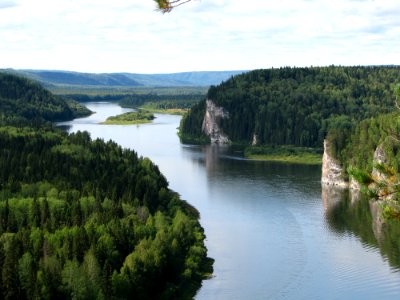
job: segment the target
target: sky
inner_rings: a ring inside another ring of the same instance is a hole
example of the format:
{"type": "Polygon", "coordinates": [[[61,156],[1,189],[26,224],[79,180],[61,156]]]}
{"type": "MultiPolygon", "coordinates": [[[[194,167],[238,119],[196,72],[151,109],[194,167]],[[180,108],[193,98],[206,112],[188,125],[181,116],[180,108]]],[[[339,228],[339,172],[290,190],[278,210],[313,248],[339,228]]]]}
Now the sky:
{"type": "Polygon", "coordinates": [[[175,9],[166,15],[156,11],[154,0],[0,0],[0,68],[66,70],[97,73],[112,72],[153,73],[169,73],[189,71],[246,70],[286,66],[365,65],[400,64],[400,0],[194,0],[175,9]]]}

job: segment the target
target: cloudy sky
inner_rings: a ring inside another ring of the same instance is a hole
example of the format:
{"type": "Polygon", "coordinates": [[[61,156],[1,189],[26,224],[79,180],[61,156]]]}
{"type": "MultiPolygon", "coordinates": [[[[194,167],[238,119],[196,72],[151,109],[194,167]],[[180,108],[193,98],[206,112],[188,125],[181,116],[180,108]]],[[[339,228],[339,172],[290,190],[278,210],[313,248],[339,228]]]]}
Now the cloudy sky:
{"type": "Polygon", "coordinates": [[[400,64],[400,0],[200,0],[194,0],[164,15],[155,11],[155,3],[150,0],[0,0],[0,68],[69,70],[88,72],[118,72],[161,73],[208,70],[245,70],[284,66],[359,65],[400,64]]]}

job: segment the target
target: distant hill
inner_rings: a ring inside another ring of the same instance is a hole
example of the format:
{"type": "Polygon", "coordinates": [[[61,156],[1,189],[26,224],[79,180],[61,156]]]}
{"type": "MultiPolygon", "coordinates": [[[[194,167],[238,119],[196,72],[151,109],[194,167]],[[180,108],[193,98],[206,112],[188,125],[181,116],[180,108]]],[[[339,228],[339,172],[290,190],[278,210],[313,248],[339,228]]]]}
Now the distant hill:
{"type": "Polygon", "coordinates": [[[223,81],[227,80],[231,77],[244,72],[245,71],[212,71],[188,72],[165,74],[146,74],[124,73],[104,73],[100,74],[65,71],[33,70],[22,70],[4,69],[3,71],[17,74],[40,82],[46,86],[74,86],[121,87],[136,87],[140,86],[159,87],[207,86],[220,84],[223,81]]]}

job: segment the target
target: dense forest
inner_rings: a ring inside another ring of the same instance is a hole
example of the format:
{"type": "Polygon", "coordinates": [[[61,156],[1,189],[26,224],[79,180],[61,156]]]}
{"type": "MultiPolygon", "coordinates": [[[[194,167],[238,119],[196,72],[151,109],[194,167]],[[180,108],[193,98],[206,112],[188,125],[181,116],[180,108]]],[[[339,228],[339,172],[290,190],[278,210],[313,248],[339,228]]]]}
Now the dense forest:
{"type": "Polygon", "coordinates": [[[69,120],[76,117],[90,114],[90,111],[73,100],[65,101],[44,89],[38,84],[27,79],[8,74],[0,73],[0,125],[12,124],[18,126],[22,124],[39,124],[45,121],[53,122],[58,121],[69,120]]]}
{"type": "Polygon", "coordinates": [[[153,89],[153,93],[145,92],[137,93],[133,92],[127,93],[124,92],[120,93],[113,93],[104,91],[106,94],[97,94],[93,95],[83,94],[69,94],[61,96],[66,100],[70,101],[89,102],[96,102],[109,101],[116,102],[123,107],[134,108],[139,108],[144,107],[147,109],[161,110],[174,109],[189,109],[204,98],[204,94],[201,90],[194,92],[193,90],[181,88],[182,89],[177,88],[173,90],[153,89]]]}
{"type": "Polygon", "coordinates": [[[382,145],[389,165],[394,168],[396,172],[400,172],[400,144],[397,138],[400,131],[399,112],[392,112],[394,113],[380,115],[376,117],[366,119],[361,121],[351,128],[340,128],[332,129],[327,136],[330,146],[330,154],[338,160],[346,170],[350,166],[369,172],[371,172],[373,167],[373,155],[378,146],[382,145]]]}
{"type": "Polygon", "coordinates": [[[138,157],[134,151],[123,149],[114,142],[105,142],[99,139],[93,141],[85,131],[69,135],[50,126],[47,121],[72,118],[73,114],[62,114],[69,111],[67,105],[57,98],[51,98],[51,94],[25,79],[11,78],[0,85],[1,94],[9,105],[0,106],[0,113],[6,117],[12,104],[16,109],[12,118],[4,118],[0,131],[0,294],[3,299],[185,299],[193,297],[205,274],[212,268],[204,243],[204,234],[198,220],[198,212],[167,187],[168,183],[157,167],[147,158],[138,157]],[[28,101],[32,108],[40,117],[34,127],[28,126],[31,116],[25,113],[23,107],[28,101]],[[15,120],[26,120],[17,127],[15,120]],[[65,110],[58,109],[56,99],[65,110]],[[37,93],[31,90],[31,86],[37,89],[37,93]]]}
{"type": "Polygon", "coordinates": [[[340,164],[345,171],[344,176],[347,181],[351,176],[362,185],[362,191],[366,192],[370,197],[379,200],[383,200],[383,215],[386,219],[400,221],[400,141],[399,137],[400,127],[400,119],[398,111],[393,113],[363,120],[351,129],[340,128],[329,132],[327,139],[331,146],[330,148],[331,154],[340,164]],[[375,154],[378,149],[381,161],[376,161],[375,154]]]}
{"type": "Polygon", "coordinates": [[[136,108],[145,105],[153,107],[157,109],[170,109],[175,108],[184,109],[188,109],[190,108],[204,98],[204,95],[200,94],[161,95],[146,94],[131,95],[124,98],[119,101],[119,104],[123,107],[131,107],[136,108]]]}
{"type": "MultiPolygon", "coordinates": [[[[358,121],[392,111],[394,106],[393,87],[400,82],[400,67],[388,66],[354,67],[332,67],[292,68],[288,67],[277,69],[257,70],[233,77],[220,85],[211,87],[208,92],[207,99],[211,99],[216,105],[222,107],[229,114],[229,118],[220,119],[219,124],[222,130],[234,142],[250,145],[255,134],[259,145],[290,145],[306,147],[322,147],[323,140],[328,132],[332,129],[353,127],[358,121]]],[[[188,138],[198,138],[202,136],[202,123],[205,112],[205,100],[193,107],[188,115],[183,118],[181,125],[181,136],[188,138]]]]}

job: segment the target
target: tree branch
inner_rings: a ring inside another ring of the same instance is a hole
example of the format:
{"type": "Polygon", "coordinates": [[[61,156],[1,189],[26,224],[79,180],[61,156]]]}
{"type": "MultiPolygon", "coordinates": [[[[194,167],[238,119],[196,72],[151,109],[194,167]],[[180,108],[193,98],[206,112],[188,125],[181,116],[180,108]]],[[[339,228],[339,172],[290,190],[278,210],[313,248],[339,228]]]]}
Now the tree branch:
{"type": "Polygon", "coordinates": [[[157,10],[162,12],[163,13],[168,13],[172,11],[172,9],[189,2],[192,0],[154,0],[157,4],[158,7],[157,10]]]}

